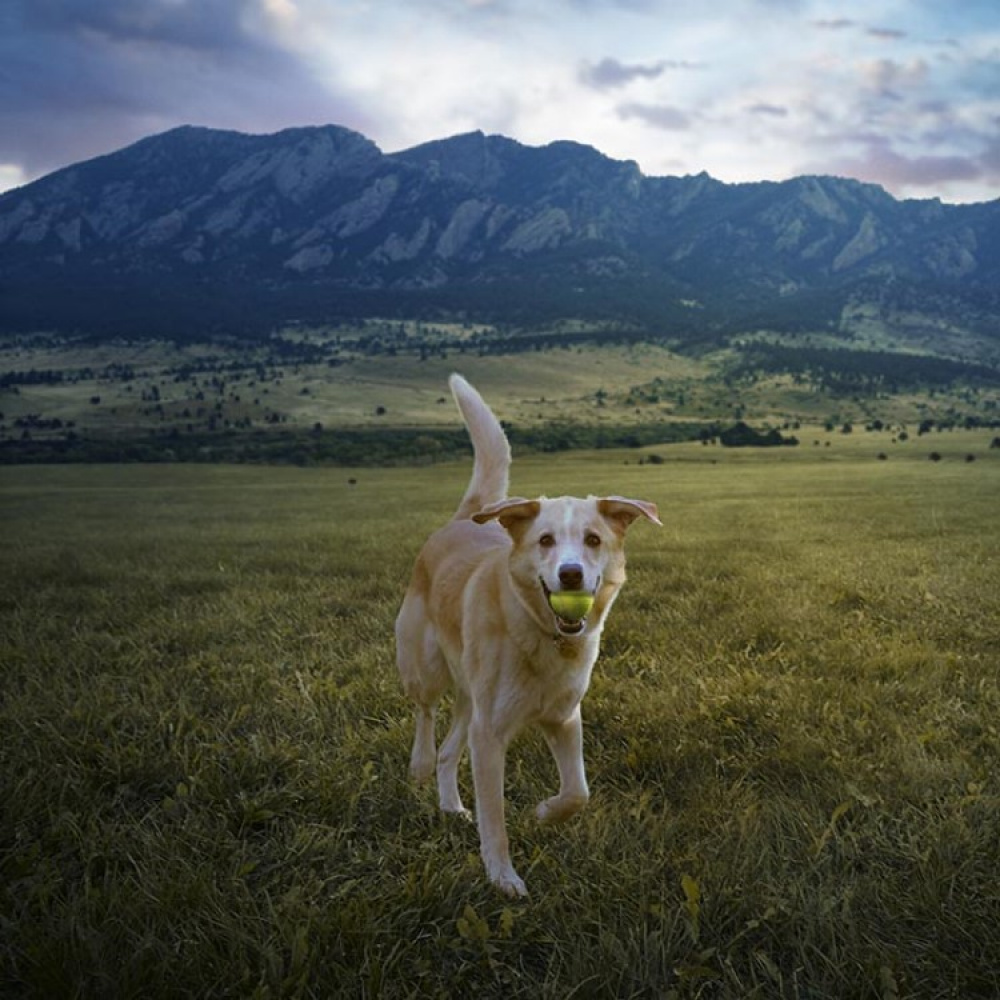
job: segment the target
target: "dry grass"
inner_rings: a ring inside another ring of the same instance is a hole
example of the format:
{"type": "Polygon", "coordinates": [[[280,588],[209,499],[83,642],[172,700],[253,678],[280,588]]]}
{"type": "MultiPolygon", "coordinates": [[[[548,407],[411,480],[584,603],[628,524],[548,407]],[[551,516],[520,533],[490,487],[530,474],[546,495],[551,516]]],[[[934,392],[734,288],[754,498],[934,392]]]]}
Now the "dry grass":
{"type": "Polygon", "coordinates": [[[622,465],[622,454],[524,461],[514,467],[516,492],[628,492],[658,501],[667,528],[633,532],[629,582],[615,610],[584,715],[592,804],[564,828],[538,829],[530,810],[556,780],[542,741],[528,735],[511,751],[508,790],[515,859],[533,895],[511,904],[484,886],[474,829],[440,819],[429,791],[414,792],[404,780],[412,722],[395,676],[391,625],[413,556],[423,537],[458,501],[468,468],[363,472],[353,488],[343,470],[157,467],[7,469],[0,491],[6,537],[0,590],[2,686],[0,705],[0,992],[14,996],[451,997],[990,997],[1000,992],[1000,784],[1000,558],[1000,459],[876,462],[860,449],[829,462],[820,450],[743,456],[714,465],[682,446],[656,466],[622,465]]]}

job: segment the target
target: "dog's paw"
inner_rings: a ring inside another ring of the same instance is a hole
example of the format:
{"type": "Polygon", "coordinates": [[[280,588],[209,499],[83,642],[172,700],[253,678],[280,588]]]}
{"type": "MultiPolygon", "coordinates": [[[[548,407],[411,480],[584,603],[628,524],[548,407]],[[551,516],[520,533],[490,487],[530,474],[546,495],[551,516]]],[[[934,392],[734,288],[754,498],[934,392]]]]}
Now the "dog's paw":
{"type": "Polygon", "coordinates": [[[556,795],[542,802],[536,807],[536,816],[540,823],[545,824],[557,823],[568,819],[581,810],[586,804],[589,796],[583,795],[566,796],[556,795]]]}
{"type": "Polygon", "coordinates": [[[512,898],[525,897],[529,894],[525,884],[512,867],[490,875],[490,882],[505,895],[512,898]]]}
{"type": "Polygon", "coordinates": [[[435,772],[433,760],[429,765],[422,762],[412,762],[409,771],[409,777],[412,784],[418,787],[427,784],[434,776],[435,772]]]}
{"type": "Polygon", "coordinates": [[[442,815],[450,819],[454,819],[464,823],[474,823],[474,818],[472,812],[460,804],[456,808],[441,806],[442,815]]]}

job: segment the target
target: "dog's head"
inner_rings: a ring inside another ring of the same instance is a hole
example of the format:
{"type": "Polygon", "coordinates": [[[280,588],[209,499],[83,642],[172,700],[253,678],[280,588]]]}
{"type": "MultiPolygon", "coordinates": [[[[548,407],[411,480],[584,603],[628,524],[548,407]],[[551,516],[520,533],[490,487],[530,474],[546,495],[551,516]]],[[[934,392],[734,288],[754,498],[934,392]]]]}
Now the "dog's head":
{"type": "Polygon", "coordinates": [[[488,506],[472,517],[479,524],[496,520],[506,529],[513,543],[510,559],[511,576],[522,595],[540,616],[551,615],[560,635],[581,635],[589,623],[601,621],[625,579],[624,539],[628,527],[640,517],[660,525],[656,506],[646,501],[611,496],[580,498],[571,497],[528,499],[510,498],[488,506]],[[583,593],[593,598],[593,607],[584,618],[563,618],[553,610],[548,598],[561,592],[583,593]]]}

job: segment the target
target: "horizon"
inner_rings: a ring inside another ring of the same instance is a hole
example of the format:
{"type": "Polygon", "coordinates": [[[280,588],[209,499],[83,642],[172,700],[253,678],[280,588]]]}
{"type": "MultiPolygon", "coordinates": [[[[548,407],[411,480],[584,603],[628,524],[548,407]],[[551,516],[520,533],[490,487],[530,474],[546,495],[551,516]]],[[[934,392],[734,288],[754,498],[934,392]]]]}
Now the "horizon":
{"type": "Polygon", "coordinates": [[[944,205],[966,205],[989,204],[1000,199],[1000,193],[983,201],[951,201],[939,195],[899,196],[878,182],[862,180],[845,174],[829,173],[804,173],[780,179],[764,177],[746,180],[728,181],[712,174],[708,170],[680,173],[649,174],[633,159],[623,159],[612,156],[588,143],[557,137],[545,142],[535,143],[524,142],[501,133],[475,129],[444,136],[431,137],[415,144],[389,150],[383,148],[374,139],[355,129],[335,122],[306,125],[287,125],[274,130],[255,131],[200,125],[188,122],[142,136],[124,145],[54,169],[43,175],[7,188],[0,187],[0,199],[66,170],[72,170],[90,162],[117,155],[132,147],[176,131],[190,129],[214,132],[222,132],[263,138],[276,137],[286,132],[315,131],[331,128],[353,132],[372,142],[384,156],[398,155],[431,143],[447,142],[468,135],[481,135],[486,139],[496,138],[513,142],[524,148],[539,149],[562,143],[570,143],[591,149],[603,157],[614,162],[634,164],[645,179],[704,177],[727,186],[746,186],[758,184],[780,184],[812,178],[845,182],[878,188],[896,201],[938,202],[944,205]]]}
{"type": "Polygon", "coordinates": [[[0,192],[185,123],[261,134],[333,121],[360,132],[388,152],[478,129],[534,146],[564,139],[588,145],[617,160],[634,160],[647,177],[707,174],[725,183],[779,182],[798,176],[836,176],[879,185],[898,199],[938,199],[949,204],[993,202],[1000,193],[1000,11],[991,0],[965,0],[957,9],[922,0],[722,0],[708,14],[693,0],[560,0],[541,9],[523,0],[422,0],[378,5],[325,0],[61,0],[9,0],[0,13],[0,192]]]}

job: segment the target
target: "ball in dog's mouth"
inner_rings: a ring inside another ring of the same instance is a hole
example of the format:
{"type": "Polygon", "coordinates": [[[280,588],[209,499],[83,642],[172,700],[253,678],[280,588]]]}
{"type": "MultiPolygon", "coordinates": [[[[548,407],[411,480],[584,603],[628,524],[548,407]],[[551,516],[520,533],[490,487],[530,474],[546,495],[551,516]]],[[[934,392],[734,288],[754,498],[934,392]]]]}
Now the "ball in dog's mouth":
{"type": "Polygon", "coordinates": [[[586,617],[594,604],[594,595],[586,591],[550,591],[543,583],[543,588],[549,605],[555,616],[558,631],[564,635],[579,635],[586,627],[586,617]]]}

